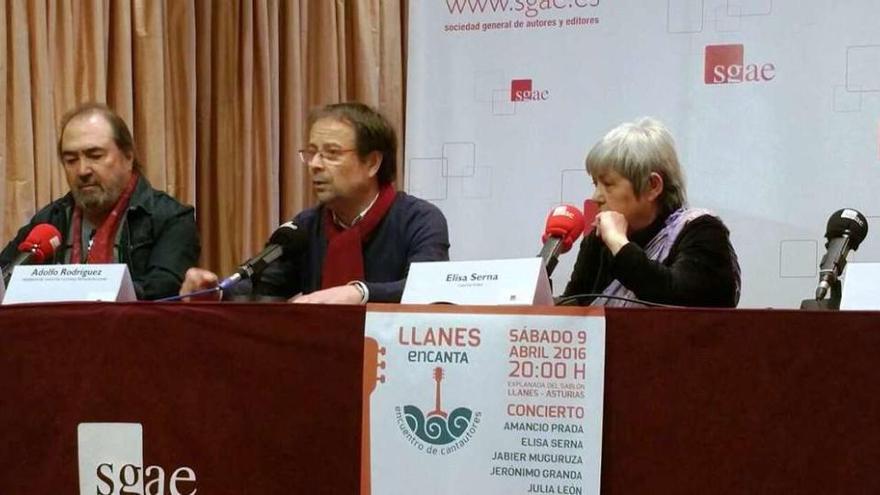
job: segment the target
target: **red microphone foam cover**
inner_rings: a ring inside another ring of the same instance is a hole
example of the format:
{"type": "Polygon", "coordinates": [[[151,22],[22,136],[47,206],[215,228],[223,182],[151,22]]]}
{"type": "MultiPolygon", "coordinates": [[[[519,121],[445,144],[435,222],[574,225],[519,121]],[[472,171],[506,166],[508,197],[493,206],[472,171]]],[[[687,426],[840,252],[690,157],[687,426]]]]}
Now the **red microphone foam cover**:
{"type": "Polygon", "coordinates": [[[542,237],[542,242],[546,242],[549,237],[557,237],[562,238],[562,248],[560,252],[564,253],[570,250],[574,242],[580,237],[585,227],[585,220],[583,215],[579,209],[571,205],[564,204],[556,207],[551,211],[547,219],[544,233],[542,237]]]}
{"type": "Polygon", "coordinates": [[[29,233],[25,239],[19,244],[18,249],[21,252],[33,252],[33,261],[36,263],[42,263],[45,259],[54,255],[56,249],[61,243],[61,234],[57,228],[50,224],[44,223],[35,226],[29,233]]]}
{"type": "Polygon", "coordinates": [[[585,222],[585,226],[592,226],[595,221],[595,219],[599,212],[599,206],[596,201],[591,199],[584,200],[583,213],[585,222]]]}

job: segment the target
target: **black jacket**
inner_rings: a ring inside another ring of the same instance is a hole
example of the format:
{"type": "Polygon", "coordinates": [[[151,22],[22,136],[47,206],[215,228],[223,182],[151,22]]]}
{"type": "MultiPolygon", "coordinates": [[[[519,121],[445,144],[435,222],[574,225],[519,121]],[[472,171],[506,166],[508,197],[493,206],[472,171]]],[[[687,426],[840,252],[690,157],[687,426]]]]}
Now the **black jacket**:
{"type": "MultiPolygon", "coordinates": [[[[200,247],[193,207],[182,204],[164,192],[153,189],[147,179],[141,175],[128,205],[116,248],[120,262],[128,265],[138,299],[156,299],[177,294],[180,288],[186,270],[197,263],[200,253],[200,247]]],[[[30,222],[19,230],[16,236],[0,253],[0,266],[4,267],[18,255],[17,248],[34,226],[41,223],[49,223],[56,226],[64,237],[69,237],[71,216],[74,204],[72,195],[69,193],[39,211],[30,222]]],[[[54,258],[48,264],[66,263],[72,240],[65,238],[62,246],[57,249],[54,258]]]]}
{"type": "MultiPolygon", "coordinates": [[[[652,302],[688,306],[717,307],[736,307],[738,300],[739,273],[737,257],[730,243],[728,230],[717,216],[705,215],[691,221],[681,231],[663,263],[649,259],[643,248],[660,231],[668,214],[664,214],[648,227],[630,236],[630,241],[614,256],[594,231],[584,237],[571,278],[563,295],[599,294],[616,278],[639,299],[652,302]]],[[[585,297],[578,300],[582,304],[590,304],[595,297],[585,297]]]]}

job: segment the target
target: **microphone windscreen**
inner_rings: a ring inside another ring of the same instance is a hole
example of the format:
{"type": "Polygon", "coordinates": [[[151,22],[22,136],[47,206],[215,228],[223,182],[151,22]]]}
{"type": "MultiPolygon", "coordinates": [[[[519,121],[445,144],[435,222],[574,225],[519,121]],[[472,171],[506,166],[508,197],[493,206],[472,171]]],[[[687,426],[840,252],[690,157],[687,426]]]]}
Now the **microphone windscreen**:
{"type": "Polygon", "coordinates": [[[307,248],[308,242],[308,235],[293,222],[286,222],[278,227],[271,236],[267,244],[273,244],[280,245],[283,249],[285,256],[290,256],[302,252],[307,248]]]}
{"type": "Polygon", "coordinates": [[[57,247],[61,245],[61,234],[59,230],[51,224],[44,223],[37,225],[29,232],[24,241],[19,244],[18,249],[21,252],[33,252],[32,261],[36,263],[42,263],[45,259],[53,256],[57,247]]]}
{"type": "Polygon", "coordinates": [[[595,200],[591,199],[584,200],[583,213],[585,225],[585,228],[592,226],[595,221],[595,219],[599,212],[599,204],[595,200]]]}
{"type": "Polygon", "coordinates": [[[827,224],[825,238],[830,239],[840,237],[847,233],[850,237],[851,249],[856,250],[867,234],[868,226],[866,218],[859,212],[850,208],[844,208],[833,213],[829,219],[827,224]]]}
{"type": "Polygon", "coordinates": [[[560,253],[564,253],[571,249],[572,245],[583,232],[585,225],[584,217],[580,210],[574,206],[565,204],[556,207],[552,210],[547,219],[544,233],[541,241],[546,243],[548,238],[553,237],[557,237],[562,239],[562,245],[560,253]]]}

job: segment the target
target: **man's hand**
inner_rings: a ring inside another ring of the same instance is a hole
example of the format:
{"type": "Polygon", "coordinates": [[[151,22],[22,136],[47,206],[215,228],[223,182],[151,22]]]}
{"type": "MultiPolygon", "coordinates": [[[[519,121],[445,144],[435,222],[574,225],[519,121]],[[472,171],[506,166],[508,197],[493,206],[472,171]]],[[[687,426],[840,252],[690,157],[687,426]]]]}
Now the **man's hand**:
{"type": "Polygon", "coordinates": [[[628,227],[628,223],[623,214],[613,211],[605,211],[598,214],[595,221],[598,237],[604,242],[614,256],[625,245],[629,242],[626,234],[628,227]]]}
{"type": "MultiPolygon", "coordinates": [[[[191,268],[187,270],[180,292],[181,296],[197,291],[217,287],[219,283],[219,279],[216,274],[207,270],[198,268],[191,268]]],[[[220,291],[212,293],[198,296],[184,298],[184,301],[195,300],[219,300],[221,297],[220,291]]]]}
{"type": "Polygon", "coordinates": [[[290,299],[290,302],[297,303],[343,304],[360,305],[362,300],[362,295],[359,289],[352,285],[344,285],[321,290],[304,295],[300,295],[290,299]]]}

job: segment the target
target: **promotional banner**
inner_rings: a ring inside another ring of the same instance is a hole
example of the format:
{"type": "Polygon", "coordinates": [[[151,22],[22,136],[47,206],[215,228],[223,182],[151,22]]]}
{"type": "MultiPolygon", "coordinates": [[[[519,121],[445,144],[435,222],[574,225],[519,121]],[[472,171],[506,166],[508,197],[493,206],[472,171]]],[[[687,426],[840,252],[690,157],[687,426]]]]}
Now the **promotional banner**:
{"type": "MultiPolygon", "coordinates": [[[[686,177],[689,205],[718,213],[727,226],[743,270],[741,306],[796,307],[815,292],[826,221],[834,210],[851,206],[880,226],[880,200],[870,185],[880,183],[880,30],[876,28],[880,4],[872,0],[796,2],[773,0],[666,0],[650,2],[631,0],[439,0],[411,3],[409,12],[406,153],[406,186],[411,193],[437,203],[449,221],[453,260],[516,258],[538,253],[544,217],[560,201],[580,206],[594,191],[583,164],[588,151],[610,128],[645,115],[662,120],[672,131],[686,177]]],[[[850,261],[880,262],[880,237],[869,235],[850,261]]],[[[563,257],[553,276],[556,295],[565,288],[575,257],[575,250],[563,257]]]]}
{"type": "Polygon", "coordinates": [[[476,493],[485,494],[598,494],[600,478],[605,334],[604,316],[585,316],[585,310],[554,310],[555,315],[542,314],[536,309],[510,309],[487,312],[486,308],[425,309],[370,305],[366,319],[364,429],[364,492],[376,495],[476,493]]]}

